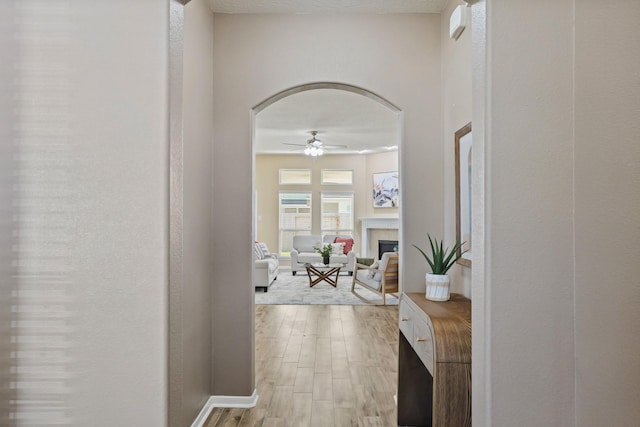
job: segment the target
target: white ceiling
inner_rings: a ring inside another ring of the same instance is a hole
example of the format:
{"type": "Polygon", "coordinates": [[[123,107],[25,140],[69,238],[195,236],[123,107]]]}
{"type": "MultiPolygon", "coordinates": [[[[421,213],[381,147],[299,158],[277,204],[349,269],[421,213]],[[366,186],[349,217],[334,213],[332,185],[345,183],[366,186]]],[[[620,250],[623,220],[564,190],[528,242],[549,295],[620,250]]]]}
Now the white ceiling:
{"type": "Polygon", "coordinates": [[[443,0],[269,0],[210,0],[211,9],[217,13],[280,13],[284,14],[307,13],[341,14],[346,13],[438,13],[442,11],[447,1],[443,0]]]}
{"type": "Polygon", "coordinates": [[[257,154],[275,153],[294,154],[302,153],[304,146],[291,146],[282,143],[305,144],[311,137],[310,130],[318,131],[317,137],[326,145],[347,145],[344,149],[327,149],[326,154],[349,154],[379,152],[391,149],[399,144],[400,130],[399,114],[376,101],[362,95],[337,89],[316,89],[293,94],[274,103],[257,114],[255,122],[256,126],[255,141],[257,154]]]}
{"type": "MultiPolygon", "coordinates": [[[[295,94],[278,101],[257,114],[255,140],[257,154],[277,153],[298,154],[305,148],[286,145],[282,142],[304,144],[311,136],[309,131],[318,130],[317,138],[327,145],[347,145],[346,149],[327,149],[326,154],[343,154],[381,152],[399,144],[400,126],[398,114],[369,98],[349,92],[332,89],[318,89],[295,94]]],[[[211,8],[215,13],[240,14],[244,13],[321,14],[369,13],[376,14],[409,13],[440,13],[446,5],[446,0],[228,0],[209,0],[211,8]]]]}

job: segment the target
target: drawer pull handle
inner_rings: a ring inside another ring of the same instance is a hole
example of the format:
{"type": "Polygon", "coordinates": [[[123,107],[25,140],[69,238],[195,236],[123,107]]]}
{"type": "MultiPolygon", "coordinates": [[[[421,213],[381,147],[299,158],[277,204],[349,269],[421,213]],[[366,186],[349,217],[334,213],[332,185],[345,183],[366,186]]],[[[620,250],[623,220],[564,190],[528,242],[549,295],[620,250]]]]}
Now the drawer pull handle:
{"type": "Polygon", "coordinates": [[[426,338],[422,337],[417,337],[416,340],[417,342],[421,342],[426,341],[426,338]]]}
{"type": "Polygon", "coordinates": [[[410,319],[408,317],[405,317],[401,318],[401,321],[407,321],[410,319]]]}

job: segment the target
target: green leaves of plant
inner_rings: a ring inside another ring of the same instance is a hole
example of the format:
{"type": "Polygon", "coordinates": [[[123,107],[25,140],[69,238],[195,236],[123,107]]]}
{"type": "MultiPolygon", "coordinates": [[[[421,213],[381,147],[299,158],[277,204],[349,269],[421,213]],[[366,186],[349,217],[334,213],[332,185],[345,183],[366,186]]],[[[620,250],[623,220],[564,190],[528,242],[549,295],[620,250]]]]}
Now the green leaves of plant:
{"type": "Polygon", "coordinates": [[[314,249],[318,252],[324,257],[329,257],[332,253],[333,247],[331,244],[327,244],[320,248],[321,247],[314,247],[314,249]]]}
{"type": "Polygon", "coordinates": [[[460,255],[457,255],[457,251],[461,248],[464,243],[456,243],[449,251],[449,248],[444,249],[442,240],[438,243],[437,239],[434,241],[428,233],[428,237],[431,249],[431,258],[419,247],[414,244],[412,244],[423,256],[429,265],[433,273],[431,274],[444,275],[467,250],[460,252],[460,255]]]}

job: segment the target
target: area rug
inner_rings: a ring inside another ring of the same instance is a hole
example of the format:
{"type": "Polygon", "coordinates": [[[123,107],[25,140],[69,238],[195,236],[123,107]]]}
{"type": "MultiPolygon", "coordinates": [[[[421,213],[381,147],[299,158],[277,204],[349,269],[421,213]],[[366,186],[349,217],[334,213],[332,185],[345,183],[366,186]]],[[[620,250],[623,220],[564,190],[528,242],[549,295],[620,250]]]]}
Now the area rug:
{"type": "MultiPolygon", "coordinates": [[[[351,291],[352,276],[341,274],[338,280],[338,286],[335,288],[331,285],[323,281],[309,288],[309,279],[305,272],[300,272],[294,277],[290,271],[281,271],[275,281],[269,288],[266,293],[260,289],[255,291],[255,304],[307,305],[359,305],[382,304],[382,297],[357,285],[356,290],[367,302],[355,295],[351,291]]],[[[387,305],[398,305],[398,299],[391,294],[387,294],[386,299],[387,305]]]]}

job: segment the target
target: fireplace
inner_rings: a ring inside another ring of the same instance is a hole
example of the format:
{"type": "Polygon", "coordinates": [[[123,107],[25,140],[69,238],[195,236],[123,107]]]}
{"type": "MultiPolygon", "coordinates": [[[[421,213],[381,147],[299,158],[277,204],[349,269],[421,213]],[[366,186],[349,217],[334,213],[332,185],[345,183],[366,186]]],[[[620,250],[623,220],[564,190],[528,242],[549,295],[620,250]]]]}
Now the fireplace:
{"type": "Polygon", "coordinates": [[[382,254],[386,252],[398,252],[398,240],[379,240],[378,243],[378,256],[380,260],[382,258],[382,254]]]}
{"type": "MultiPolygon", "coordinates": [[[[360,218],[361,224],[361,246],[360,248],[362,257],[372,257],[371,253],[375,250],[374,244],[375,246],[374,240],[371,239],[371,230],[395,230],[396,234],[399,228],[399,218],[395,217],[366,217],[364,218],[360,218]],[[371,241],[371,247],[369,246],[371,241]]],[[[382,236],[379,237],[397,238],[397,234],[392,235],[382,236]]]]}

